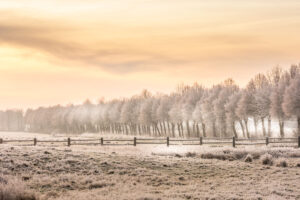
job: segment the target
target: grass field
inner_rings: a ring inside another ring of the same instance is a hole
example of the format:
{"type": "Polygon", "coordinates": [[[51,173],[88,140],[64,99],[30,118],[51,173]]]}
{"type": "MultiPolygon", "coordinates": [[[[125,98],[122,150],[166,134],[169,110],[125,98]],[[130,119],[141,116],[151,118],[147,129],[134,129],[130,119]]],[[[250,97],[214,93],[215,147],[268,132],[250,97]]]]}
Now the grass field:
{"type": "MultiPolygon", "coordinates": [[[[74,146],[68,147],[60,145],[54,146],[21,146],[2,144],[0,148],[0,195],[12,195],[0,199],[10,200],[59,199],[63,200],[100,199],[300,199],[300,149],[289,147],[240,147],[236,148],[215,146],[189,146],[141,145],[136,147],[130,146],[74,146]]],[[[14,133],[8,136],[9,133],[2,133],[2,137],[15,137],[19,133],[14,133]]],[[[49,138],[57,138],[58,136],[38,135],[37,136],[49,138]]],[[[30,133],[27,137],[33,137],[30,133]]]]}

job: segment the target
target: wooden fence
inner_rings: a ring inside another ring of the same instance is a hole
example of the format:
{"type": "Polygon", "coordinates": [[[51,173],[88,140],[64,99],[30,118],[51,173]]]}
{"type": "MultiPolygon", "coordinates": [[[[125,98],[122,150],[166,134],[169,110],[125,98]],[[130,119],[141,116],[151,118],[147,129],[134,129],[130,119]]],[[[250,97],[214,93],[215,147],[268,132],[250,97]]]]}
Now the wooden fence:
{"type": "Polygon", "coordinates": [[[105,139],[102,137],[99,139],[74,139],[68,138],[65,140],[38,140],[37,138],[20,140],[4,140],[0,137],[0,144],[9,143],[25,143],[29,145],[33,145],[35,146],[39,143],[62,143],[68,146],[75,145],[134,145],[132,146],[151,144],[163,144],[168,146],[173,145],[180,145],[178,144],[185,145],[231,145],[234,147],[241,145],[258,145],[281,144],[297,144],[298,148],[300,148],[300,136],[297,138],[274,138],[270,137],[262,138],[250,138],[250,139],[230,137],[231,138],[202,138],[204,137],[190,139],[172,138],[167,137],[165,138],[139,138],[135,137],[132,139],[105,139]]]}

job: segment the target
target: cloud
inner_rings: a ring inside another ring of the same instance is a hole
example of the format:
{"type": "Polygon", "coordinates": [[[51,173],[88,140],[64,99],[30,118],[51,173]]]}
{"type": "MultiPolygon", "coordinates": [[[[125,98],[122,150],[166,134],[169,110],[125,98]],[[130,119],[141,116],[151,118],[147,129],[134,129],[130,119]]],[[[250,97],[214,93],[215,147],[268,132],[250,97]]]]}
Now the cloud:
{"type": "MultiPolygon", "coordinates": [[[[47,18],[39,13],[35,19],[33,15],[27,15],[21,12],[16,15],[16,10],[0,10],[0,15],[4,17],[0,19],[0,43],[13,46],[17,48],[28,48],[47,55],[50,61],[60,62],[60,65],[84,67],[96,67],[109,72],[121,74],[145,71],[162,71],[180,70],[184,68],[197,69],[212,66],[216,68],[233,65],[238,66],[245,61],[255,61],[264,60],[268,57],[283,57],[283,49],[274,35],[270,34],[266,37],[263,32],[254,32],[254,24],[242,26],[224,23],[224,27],[208,23],[208,27],[204,26],[201,20],[196,20],[190,23],[177,22],[176,20],[152,24],[142,19],[135,24],[131,23],[126,24],[122,19],[123,15],[117,16],[111,21],[104,21],[101,16],[93,15],[95,19],[89,16],[87,21],[83,20],[78,16],[74,18],[59,16],[47,18]]],[[[186,20],[183,16],[182,20],[186,20]]]]}
{"type": "MultiPolygon", "coordinates": [[[[133,72],[143,70],[155,70],[152,65],[158,65],[169,64],[178,65],[188,61],[170,58],[166,56],[140,49],[133,49],[127,46],[119,46],[115,47],[115,45],[99,47],[102,44],[96,45],[84,45],[79,42],[75,42],[71,40],[68,40],[68,34],[63,35],[73,30],[68,27],[64,29],[60,24],[58,28],[52,27],[52,24],[45,26],[29,25],[9,24],[0,22],[0,43],[33,49],[47,54],[50,56],[59,60],[86,66],[95,66],[110,72],[119,73],[133,72]]],[[[82,40],[82,37],[77,39],[82,40]]]]}

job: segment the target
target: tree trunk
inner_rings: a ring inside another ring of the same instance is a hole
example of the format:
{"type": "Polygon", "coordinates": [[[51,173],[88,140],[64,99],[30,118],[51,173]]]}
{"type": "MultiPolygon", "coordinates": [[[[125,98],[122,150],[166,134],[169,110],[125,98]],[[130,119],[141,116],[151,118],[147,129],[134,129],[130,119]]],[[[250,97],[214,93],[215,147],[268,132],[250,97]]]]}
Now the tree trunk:
{"type": "Polygon", "coordinates": [[[254,121],[255,133],[256,137],[258,135],[257,124],[258,121],[255,116],[253,119],[254,121]]]}
{"type": "Polygon", "coordinates": [[[155,126],[152,124],[152,128],[154,136],[157,136],[157,134],[155,126]]]}
{"type": "Polygon", "coordinates": [[[145,125],[142,125],[142,133],[144,136],[147,132],[146,127],[145,125]]]}
{"type": "Polygon", "coordinates": [[[158,135],[161,136],[161,133],[158,127],[157,123],[155,123],[155,126],[157,130],[158,135]]]}
{"type": "Polygon", "coordinates": [[[263,132],[263,136],[266,137],[266,131],[264,123],[264,119],[265,118],[261,117],[262,128],[263,132]]]}
{"type": "Polygon", "coordinates": [[[196,129],[196,122],[194,120],[193,124],[193,128],[192,133],[193,136],[197,136],[196,129]]]}
{"type": "Polygon", "coordinates": [[[284,138],[284,121],[280,120],[279,122],[280,134],[281,138],[284,138]]]}
{"type": "Polygon", "coordinates": [[[224,135],[226,138],[227,134],[227,130],[228,128],[226,122],[224,120],[224,135]]]}
{"type": "Polygon", "coordinates": [[[128,129],[126,124],[125,123],[124,127],[125,125],[126,135],[128,135],[128,129]]]}
{"type": "Polygon", "coordinates": [[[160,133],[162,136],[163,132],[163,128],[161,122],[159,122],[160,133]]]}
{"type": "Polygon", "coordinates": [[[181,122],[180,124],[182,137],[184,137],[184,136],[183,123],[181,122]]]}
{"type": "Polygon", "coordinates": [[[248,119],[245,119],[244,122],[245,122],[245,126],[246,130],[247,138],[250,138],[250,135],[248,127],[248,119]]]}
{"type": "Polygon", "coordinates": [[[113,135],[115,132],[114,127],[115,126],[111,125],[111,131],[113,135]]]}
{"type": "Polygon", "coordinates": [[[189,122],[187,119],[186,123],[187,131],[187,136],[189,139],[190,135],[190,131],[189,122]]]}
{"type": "Polygon", "coordinates": [[[245,133],[245,129],[243,123],[243,121],[241,120],[239,120],[240,125],[242,130],[243,136],[244,137],[246,137],[245,133]]]}
{"type": "Polygon", "coordinates": [[[181,133],[179,132],[181,132],[180,128],[180,124],[178,122],[177,124],[179,137],[181,137],[181,133]]]}
{"type": "Polygon", "coordinates": [[[197,137],[201,137],[200,136],[199,126],[197,122],[196,126],[196,130],[197,134],[196,132],[197,136],[197,137]]]}
{"type": "Polygon", "coordinates": [[[213,133],[213,137],[217,137],[216,130],[216,125],[214,121],[212,125],[213,133]]]}
{"type": "Polygon", "coordinates": [[[140,125],[136,125],[138,126],[138,132],[140,136],[141,134],[141,129],[140,125]]]}
{"type": "Polygon", "coordinates": [[[298,127],[298,136],[300,136],[300,116],[297,117],[298,127]]]}
{"type": "Polygon", "coordinates": [[[268,116],[268,137],[271,137],[271,116],[268,116]]]}
{"type": "Polygon", "coordinates": [[[162,121],[163,125],[165,135],[167,135],[166,126],[164,120],[163,123],[162,121]]]}
{"type": "Polygon", "coordinates": [[[235,137],[238,138],[237,132],[235,126],[235,122],[233,120],[232,125],[232,129],[235,137]]]}
{"type": "MultiPolygon", "coordinates": [[[[172,126],[172,136],[175,137],[175,124],[174,123],[171,123],[171,126],[172,126]]],[[[168,125],[169,125],[169,124],[168,125]]],[[[169,127],[169,126],[168,126],[169,127]]]]}
{"type": "Polygon", "coordinates": [[[201,125],[203,134],[203,138],[204,137],[208,136],[206,134],[206,128],[205,123],[202,122],[201,125]]]}

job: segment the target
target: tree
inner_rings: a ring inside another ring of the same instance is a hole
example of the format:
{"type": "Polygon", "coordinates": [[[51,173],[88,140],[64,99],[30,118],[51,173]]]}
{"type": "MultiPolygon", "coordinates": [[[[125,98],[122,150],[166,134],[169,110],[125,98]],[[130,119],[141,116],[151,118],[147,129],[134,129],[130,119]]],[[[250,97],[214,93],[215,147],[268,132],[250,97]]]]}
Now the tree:
{"type": "Polygon", "coordinates": [[[300,77],[298,74],[298,76],[294,78],[291,82],[290,86],[286,89],[284,96],[283,107],[283,109],[286,115],[291,116],[295,116],[297,120],[298,128],[298,136],[300,136],[300,77]]]}
{"type": "Polygon", "coordinates": [[[210,90],[207,90],[203,97],[203,101],[201,101],[201,105],[202,115],[205,122],[205,124],[209,124],[211,129],[211,134],[213,137],[217,137],[216,117],[216,116],[214,112],[214,107],[213,103],[218,96],[222,88],[221,85],[215,85],[217,86],[213,86],[210,90]]]}
{"type": "Polygon", "coordinates": [[[168,114],[169,114],[172,127],[172,136],[175,137],[175,126],[177,123],[178,135],[179,137],[183,137],[182,118],[182,114],[181,109],[182,111],[181,104],[181,100],[179,95],[173,95],[172,98],[172,105],[170,110],[168,114]]]}
{"type": "Polygon", "coordinates": [[[160,102],[158,107],[156,111],[156,115],[159,121],[162,122],[165,134],[166,135],[167,135],[166,124],[167,123],[168,130],[168,134],[172,133],[171,132],[170,129],[169,120],[170,122],[169,112],[171,107],[170,102],[170,98],[167,96],[163,96],[161,97],[160,98],[160,102]]]}
{"type": "Polygon", "coordinates": [[[226,115],[226,119],[228,124],[231,128],[232,132],[235,137],[239,137],[238,136],[235,123],[238,121],[240,122],[241,128],[244,134],[244,128],[242,123],[240,119],[236,113],[236,109],[239,101],[241,97],[241,92],[235,92],[229,97],[227,102],[224,107],[225,107],[226,115]]]}
{"type": "Polygon", "coordinates": [[[271,102],[270,107],[270,111],[271,115],[277,118],[279,123],[280,136],[283,137],[284,137],[284,123],[286,116],[286,115],[283,110],[282,103],[283,105],[284,96],[286,88],[289,86],[290,80],[290,75],[287,73],[285,73],[281,78],[278,84],[272,90],[270,97],[271,102]]]}
{"type": "Polygon", "coordinates": [[[239,89],[232,79],[228,79],[220,84],[214,86],[210,88],[204,88],[196,83],[192,85],[179,84],[174,92],[168,95],[157,94],[153,96],[149,91],[143,90],[140,94],[135,95],[128,99],[116,99],[109,101],[104,101],[104,98],[100,99],[98,104],[93,104],[88,100],[79,105],[40,107],[36,109],[28,109],[23,117],[23,111],[17,110],[12,110],[0,111],[0,130],[21,130],[50,133],[55,132],[78,133],[89,132],[137,134],[144,134],[158,136],[170,136],[189,137],[193,136],[214,137],[235,136],[237,137],[241,135],[237,129],[237,122],[241,127],[242,133],[244,137],[250,137],[248,120],[253,118],[255,127],[255,133],[257,134],[258,121],[261,121],[262,127],[262,132],[264,136],[271,136],[271,116],[278,119],[281,137],[284,137],[284,125],[287,118],[292,116],[296,117],[299,124],[299,87],[300,65],[292,65],[289,70],[283,70],[279,67],[274,68],[266,74],[258,74],[252,78],[244,89],[239,89]],[[265,122],[266,118],[268,121],[268,131],[266,131],[265,122]]]}
{"type": "Polygon", "coordinates": [[[123,105],[121,110],[120,119],[121,123],[122,123],[125,130],[125,132],[128,136],[129,132],[128,127],[131,122],[131,114],[133,105],[131,101],[130,100],[126,100],[123,105]]]}
{"type": "MultiPolygon", "coordinates": [[[[186,123],[187,135],[189,138],[191,135],[190,125],[189,125],[191,120],[193,120],[193,116],[192,116],[197,103],[200,98],[202,97],[203,93],[204,90],[202,86],[201,86],[196,83],[193,83],[195,84],[191,87],[189,87],[182,97],[182,111],[183,119],[186,123]]],[[[194,121],[192,134],[195,135],[195,123],[194,121]]]]}
{"type": "Polygon", "coordinates": [[[149,134],[151,134],[151,130],[150,127],[153,121],[152,120],[152,111],[153,99],[151,98],[146,100],[141,104],[140,111],[139,120],[143,126],[144,125],[146,127],[145,131],[149,134]]]}
{"type": "MultiPolygon", "coordinates": [[[[255,110],[256,108],[255,114],[261,121],[263,133],[263,136],[266,136],[266,132],[264,120],[267,116],[268,119],[270,119],[270,106],[271,102],[270,100],[271,90],[271,86],[269,81],[265,75],[263,74],[258,74],[254,77],[253,81],[255,88],[254,92],[255,104],[255,110]]],[[[270,132],[268,130],[268,136],[270,136],[270,132]]]]}
{"type": "Polygon", "coordinates": [[[247,138],[250,138],[250,134],[248,124],[248,119],[250,116],[254,116],[256,108],[255,107],[255,101],[253,93],[253,90],[248,88],[248,90],[243,91],[242,95],[238,103],[236,111],[236,115],[244,121],[245,125],[246,133],[247,138]]]}
{"type": "Polygon", "coordinates": [[[226,79],[222,85],[221,83],[221,90],[219,93],[217,98],[213,101],[214,115],[216,116],[216,120],[217,126],[219,129],[219,133],[220,137],[224,137],[227,136],[227,128],[226,117],[225,104],[227,103],[229,96],[233,94],[234,92],[238,90],[238,87],[237,87],[232,79],[226,79]]]}

